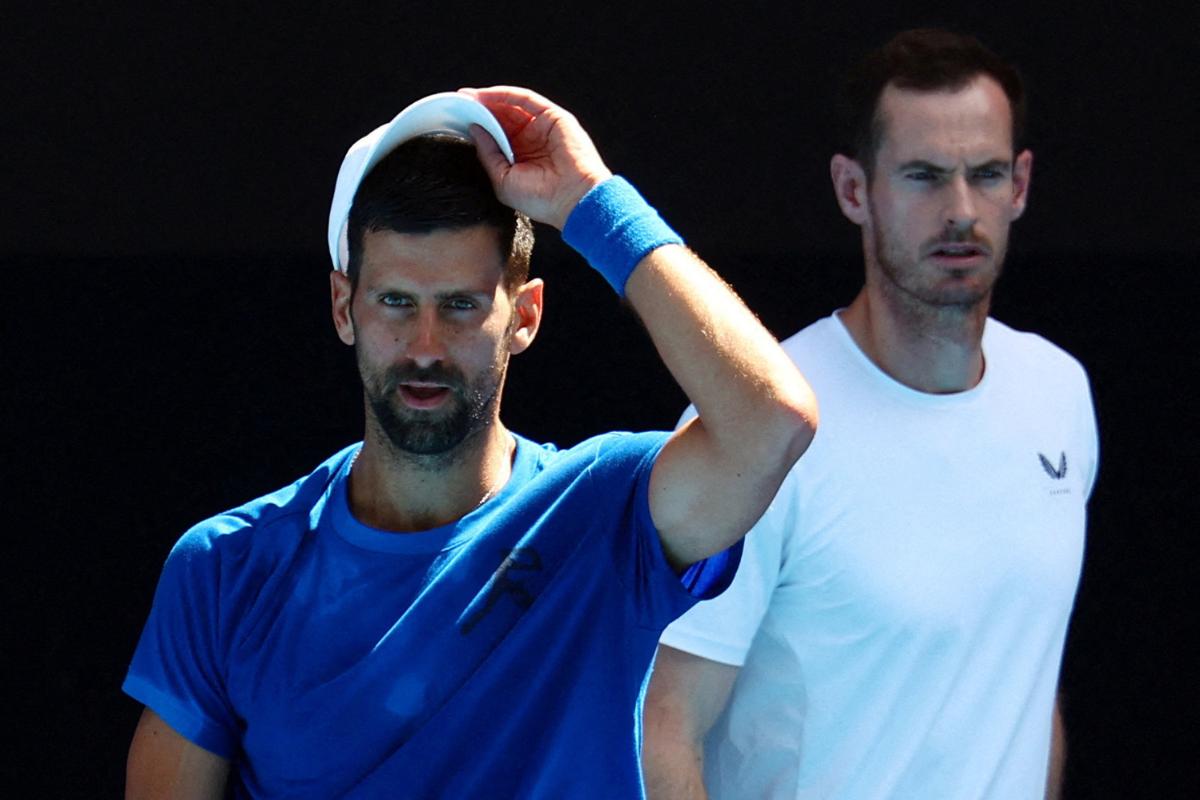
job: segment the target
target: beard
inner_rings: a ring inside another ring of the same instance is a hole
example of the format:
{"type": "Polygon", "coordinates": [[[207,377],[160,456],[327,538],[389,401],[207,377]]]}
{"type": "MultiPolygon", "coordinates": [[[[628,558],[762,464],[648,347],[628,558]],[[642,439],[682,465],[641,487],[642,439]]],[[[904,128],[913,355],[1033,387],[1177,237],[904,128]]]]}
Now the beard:
{"type": "Polygon", "coordinates": [[[505,363],[500,359],[471,382],[457,367],[443,363],[420,368],[412,361],[393,365],[380,372],[371,371],[359,360],[367,403],[379,427],[398,451],[416,456],[443,456],[453,451],[473,434],[485,428],[494,419],[505,372],[505,363]],[[440,408],[426,411],[406,407],[399,396],[399,385],[413,381],[429,381],[445,386],[450,395],[440,408]]]}
{"type": "Polygon", "coordinates": [[[994,244],[986,238],[971,231],[951,232],[923,243],[917,253],[929,253],[939,244],[973,244],[981,246],[990,254],[991,265],[974,280],[967,280],[968,274],[965,269],[958,276],[953,271],[948,274],[953,280],[946,282],[947,275],[936,272],[922,273],[921,256],[912,257],[900,242],[900,237],[891,236],[875,221],[873,227],[875,257],[892,295],[900,298],[905,305],[912,307],[919,306],[933,311],[968,312],[989,305],[994,286],[1002,271],[1006,247],[1005,240],[994,244]]]}

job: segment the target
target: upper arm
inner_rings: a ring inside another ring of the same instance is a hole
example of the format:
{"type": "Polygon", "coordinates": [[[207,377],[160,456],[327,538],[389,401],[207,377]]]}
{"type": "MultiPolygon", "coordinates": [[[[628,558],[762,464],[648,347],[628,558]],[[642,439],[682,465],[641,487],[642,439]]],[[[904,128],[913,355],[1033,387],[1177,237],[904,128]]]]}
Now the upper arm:
{"type": "Polygon", "coordinates": [[[145,708],[137,726],[128,754],[125,800],[218,800],[224,796],[229,769],[229,761],[208,751],[189,741],[173,729],[150,708],[145,708]]]}
{"type": "Polygon", "coordinates": [[[650,510],[667,558],[677,570],[724,550],[743,536],[766,510],[797,455],[796,450],[778,450],[738,460],[714,443],[712,433],[701,417],[689,421],[673,433],[656,460],[650,478],[650,510]]]}
{"type": "Polygon", "coordinates": [[[669,747],[684,746],[698,750],[704,738],[726,706],[739,668],[695,655],[660,644],[644,706],[644,732],[648,759],[655,752],[669,747]]]}

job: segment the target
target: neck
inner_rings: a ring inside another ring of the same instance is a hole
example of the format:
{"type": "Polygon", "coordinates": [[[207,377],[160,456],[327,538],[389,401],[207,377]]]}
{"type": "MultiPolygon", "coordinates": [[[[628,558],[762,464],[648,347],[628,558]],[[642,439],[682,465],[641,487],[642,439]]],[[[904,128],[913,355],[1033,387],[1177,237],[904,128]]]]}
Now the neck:
{"type": "Polygon", "coordinates": [[[897,381],[917,391],[939,394],[961,392],[974,387],[982,379],[984,364],[981,341],[989,304],[987,298],[969,307],[954,306],[932,307],[893,292],[885,292],[868,283],[841,317],[856,344],[880,369],[897,381]]]}
{"type": "Polygon", "coordinates": [[[352,467],[348,489],[349,508],[359,521],[377,529],[400,532],[419,532],[452,523],[475,509],[501,489],[510,477],[515,440],[497,419],[485,428],[470,435],[451,451],[435,456],[420,456],[398,451],[379,427],[368,424],[363,446],[352,467]]]}

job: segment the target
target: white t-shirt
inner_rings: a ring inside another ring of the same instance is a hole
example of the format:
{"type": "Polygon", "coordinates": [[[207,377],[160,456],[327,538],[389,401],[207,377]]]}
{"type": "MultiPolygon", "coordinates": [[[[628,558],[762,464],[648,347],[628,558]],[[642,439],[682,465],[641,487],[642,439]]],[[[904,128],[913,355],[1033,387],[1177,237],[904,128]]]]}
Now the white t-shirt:
{"type": "Polygon", "coordinates": [[[985,374],[976,388],[947,396],[921,393],[895,382],[865,357],[835,314],[810,326],[783,343],[817,392],[822,420],[812,445],[790,473],[772,504],[748,536],[741,566],[732,587],[717,599],[699,604],[665,631],[663,644],[741,668],[728,705],[706,741],[705,782],[713,798],[918,798],[922,800],[1042,797],[1047,769],[1052,711],[1063,646],[1081,568],[1086,509],[1097,466],[1097,434],[1086,374],[1076,360],[1045,340],[988,319],[983,338],[985,374]]]}

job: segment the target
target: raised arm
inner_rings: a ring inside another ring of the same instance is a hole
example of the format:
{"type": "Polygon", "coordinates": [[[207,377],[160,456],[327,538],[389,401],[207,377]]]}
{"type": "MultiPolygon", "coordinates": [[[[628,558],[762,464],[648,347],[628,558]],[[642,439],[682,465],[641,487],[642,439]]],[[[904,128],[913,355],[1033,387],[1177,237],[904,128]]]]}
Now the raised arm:
{"type": "MultiPolygon", "coordinates": [[[[679,244],[664,244],[647,251],[628,275],[594,263],[625,295],[645,325],[663,361],[699,412],[698,418],[675,433],[658,458],[651,476],[650,510],[669,560],[680,568],[728,547],[745,533],[765,509],[788,470],[810,443],[817,420],[816,401],[807,383],[777,343],[729,287],[692,252],[679,244]]],[[[612,175],[585,132],[572,115],[531,91],[512,87],[464,90],[487,106],[505,128],[517,159],[510,165],[487,134],[476,130],[475,142],[501,201],[561,230],[586,194],[611,188],[612,175]]],[[[621,199],[617,207],[597,216],[623,225],[643,211],[621,199]]]]}

